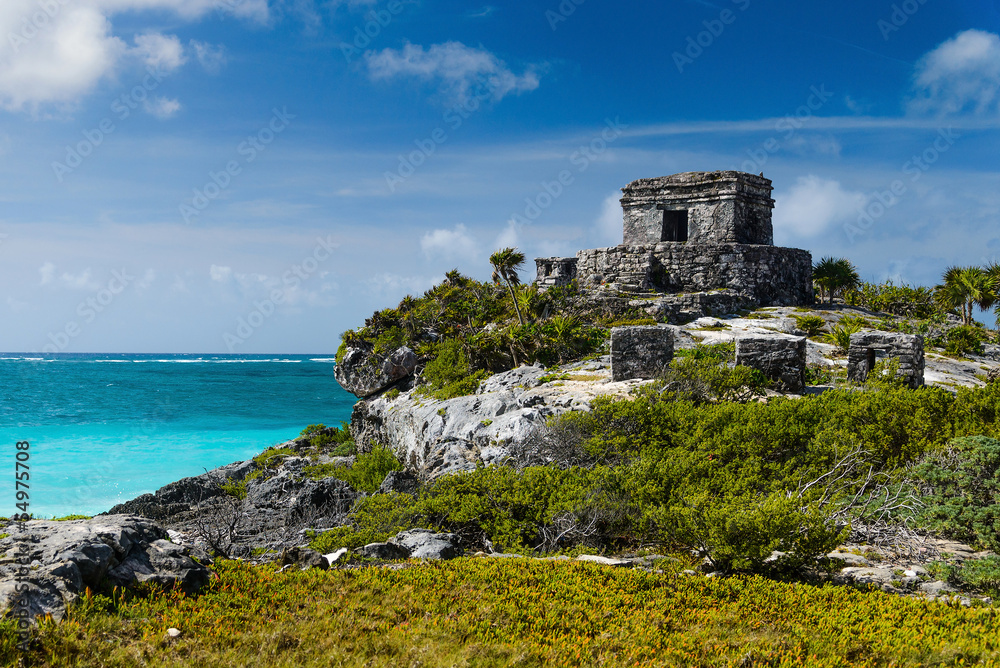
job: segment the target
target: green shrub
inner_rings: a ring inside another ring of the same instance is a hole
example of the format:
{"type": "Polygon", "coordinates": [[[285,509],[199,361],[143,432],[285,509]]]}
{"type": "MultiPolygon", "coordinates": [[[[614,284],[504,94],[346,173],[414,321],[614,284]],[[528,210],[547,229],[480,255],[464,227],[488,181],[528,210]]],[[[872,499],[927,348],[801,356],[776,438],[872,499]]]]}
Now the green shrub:
{"type": "Polygon", "coordinates": [[[265,450],[261,453],[253,458],[253,461],[263,468],[277,468],[285,457],[291,456],[295,456],[295,452],[289,448],[280,448],[272,447],[265,450]]]}
{"type": "Polygon", "coordinates": [[[332,477],[342,480],[348,483],[356,490],[373,493],[377,490],[389,472],[402,470],[403,466],[388,447],[376,446],[370,452],[359,454],[352,465],[348,466],[337,464],[326,464],[304,467],[304,474],[316,480],[332,477]]]}
{"type": "Polygon", "coordinates": [[[1000,440],[982,436],[954,438],[946,448],[928,453],[918,466],[914,467],[913,473],[921,482],[925,505],[920,517],[923,526],[959,540],[976,541],[995,551],[1000,549],[1000,440]]]}
{"type": "Polygon", "coordinates": [[[839,529],[815,507],[800,508],[797,500],[789,499],[786,494],[779,492],[767,495],[743,494],[721,498],[700,494],[685,498],[683,505],[675,506],[664,536],[693,550],[710,561],[715,569],[724,571],[739,570],[760,571],[774,550],[786,553],[783,566],[801,566],[830,551],[846,538],[846,530],[839,529]]]}
{"type": "Polygon", "coordinates": [[[391,493],[389,494],[376,494],[360,499],[351,511],[351,524],[320,533],[307,534],[310,547],[322,553],[329,553],[343,547],[354,549],[375,542],[383,542],[392,536],[411,527],[412,522],[414,498],[405,494],[391,493]]]}
{"type": "Polygon", "coordinates": [[[950,330],[947,335],[945,348],[947,353],[953,355],[964,356],[970,354],[982,354],[983,350],[983,344],[987,337],[985,330],[980,327],[969,325],[963,325],[950,330]]]}
{"type": "Polygon", "coordinates": [[[847,352],[850,346],[850,337],[861,330],[863,325],[850,321],[845,323],[842,318],[842,321],[832,327],[829,333],[823,335],[823,340],[834,345],[843,352],[847,352]]]}
{"type": "Polygon", "coordinates": [[[826,325],[825,321],[822,317],[814,315],[806,316],[793,316],[797,327],[801,330],[805,332],[808,337],[816,336],[823,332],[826,325]]]}
{"type": "Polygon", "coordinates": [[[442,342],[435,350],[436,357],[425,365],[423,376],[427,384],[421,387],[420,393],[429,394],[440,401],[474,393],[478,388],[480,382],[490,374],[483,370],[473,372],[462,344],[456,340],[442,342]]]}
{"type": "Polygon", "coordinates": [[[647,396],[659,396],[698,402],[713,401],[745,401],[764,394],[767,378],[758,370],[729,363],[735,353],[734,344],[720,344],[715,346],[697,347],[687,354],[674,359],[658,381],[639,390],[639,394],[647,396]]]}
{"type": "Polygon", "coordinates": [[[228,478],[221,486],[222,491],[227,495],[235,498],[241,500],[245,499],[247,495],[247,482],[245,479],[238,482],[238,483],[228,478]]]}
{"type": "Polygon", "coordinates": [[[914,319],[927,319],[941,312],[934,299],[932,289],[922,286],[896,285],[891,281],[881,284],[863,283],[855,289],[846,291],[843,296],[845,303],[878,312],[883,312],[914,319]]]}
{"type": "Polygon", "coordinates": [[[322,424],[309,425],[301,432],[300,437],[309,437],[308,441],[310,446],[318,450],[324,450],[332,447],[342,452],[354,451],[354,446],[349,423],[342,421],[340,427],[329,428],[322,424]]]}

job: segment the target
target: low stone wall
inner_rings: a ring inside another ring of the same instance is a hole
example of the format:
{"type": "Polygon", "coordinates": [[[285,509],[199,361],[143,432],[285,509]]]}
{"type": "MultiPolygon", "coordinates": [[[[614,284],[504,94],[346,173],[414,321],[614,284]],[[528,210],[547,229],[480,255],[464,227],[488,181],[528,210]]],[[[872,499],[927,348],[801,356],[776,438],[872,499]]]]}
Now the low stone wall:
{"type": "Polygon", "coordinates": [[[671,327],[664,326],[627,326],[611,328],[611,359],[612,381],[619,381],[637,378],[651,379],[662,373],[672,361],[674,349],[674,333],[671,327]]]}
{"type": "Polygon", "coordinates": [[[876,331],[874,332],[862,332],[851,335],[848,353],[848,376],[850,380],[864,383],[875,364],[895,359],[899,362],[899,376],[906,379],[911,389],[924,385],[924,355],[923,336],[876,331]]]}
{"type": "Polygon", "coordinates": [[[577,277],[582,287],[619,289],[623,286],[670,293],[732,290],[753,298],[759,306],[800,305],[813,303],[811,254],[804,250],[763,245],[733,244],[691,244],[666,242],[647,246],[621,246],[580,251],[577,255],[577,277]]]}
{"type": "Polygon", "coordinates": [[[770,336],[766,337],[744,337],[736,340],[736,364],[745,366],[759,370],[771,380],[777,383],[782,391],[801,393],[806,384],[805,373],[807,357],[806,337],[770,336]]]}
{"type": "Polygon", "coordinates": [[[630,300],[628,305],[640,308],[657,321],[677,325],[684,324],[704,316],[720,317],[732,314],[755,309],[758,304],[751,298],[731,290],[720,290],[718,291],[656,295],[654,298],[639,298],[630,300]]]}
{"type": "Polygon", "coordinates": [[[542,290],[552,287],[561,287],[566,285],[577,277],[577,257],[550,257],[548,258],[536,258],[536,283],[542,290]]]}

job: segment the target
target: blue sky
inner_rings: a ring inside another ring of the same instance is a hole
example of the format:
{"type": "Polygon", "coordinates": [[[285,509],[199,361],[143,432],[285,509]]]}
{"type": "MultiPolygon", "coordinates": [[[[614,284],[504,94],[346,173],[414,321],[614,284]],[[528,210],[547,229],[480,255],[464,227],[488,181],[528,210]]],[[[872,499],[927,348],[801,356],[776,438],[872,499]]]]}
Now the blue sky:
{"type": "Polygon", "coordinates": [[[864,279],[933,284],[947,266],[1000,260],[1000,35],[1000,1],[872,0],[822,4],[739,0],[608,3],[595,0],[465,3],[424,0],[3,0],[0,26],[0,350],[15,351],[322,353],[336,350],[341,332],[408,293],[419,294],[453,268],[486,280],[489,253],[514,244],[531,258],[620,243],[619,189],[633,179],[696,170],[735,169],[763,173],[775,182],[775,242],[854,260],[864,279]]]}

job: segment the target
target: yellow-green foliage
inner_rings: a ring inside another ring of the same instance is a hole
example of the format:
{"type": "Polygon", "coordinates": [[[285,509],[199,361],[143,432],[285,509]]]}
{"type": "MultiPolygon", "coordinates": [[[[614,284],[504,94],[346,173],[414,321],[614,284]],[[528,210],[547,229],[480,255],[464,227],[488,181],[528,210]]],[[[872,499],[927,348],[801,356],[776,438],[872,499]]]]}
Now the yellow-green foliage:
{"type": "Polygon", "coordinates": [[[308,535],[311,548],[322,553],[329,553],[343,547],[354,549],[370,543],[381,542],[398,533],[411,527],[413,498],[408,495],[393,492],[388,494],[376,494],[360,499],[352,510],[350,525],[342,526],[317,534],[308,535]]]}
{"type": "Polygon", "coordinates": [[[247,495],[247,479],[242,480],[238,483],[230,479],[220,485],[224,493],[237,499],[245,499],[247,495]]]}
{"type": "Polygon", "coordinates": [[[403,466],[388,448],[381,446],[376,446],[370,452],[359,454],[352,465],[348,466],[337,464],[325,464],[305,467],[304,473],[310,477],[318,480],[329,477],[333,477],[346,481],[356,490],[368,492],[375,492],[389,472],[402,470],[403,466]]]}
{"type": "Polygon", "coordinates": [[[1000,620],[994,609],[963,607],[875,592],[782,583],[754,576],[717,579],[601,567],[597,565],[510,559],[462,559],[395,570],[377,568],[275,572],[275,568],[220,561],[216,566],[219,576],[203,594],[152,593],[147,597],[84,597],[63,624],[43,623],[29,651],[20,659],[11,621],[3,621],[0,662],[39,668],[70,666],[272,666],[277,668],[335,666],[644,666],[867,666],[996,665],[1000,657],[1000,620]],[[181,630],[177,640],[164,639],[167,628],[181,630]]]}
{"type": "Polygon", "coordinates": [[[289,448],[280,448],[272,447],[265,450],[261,453],[253,458],[253,461],[263,468],[277,468],[285,457],[294,456],[296,453],[289,448]]]}

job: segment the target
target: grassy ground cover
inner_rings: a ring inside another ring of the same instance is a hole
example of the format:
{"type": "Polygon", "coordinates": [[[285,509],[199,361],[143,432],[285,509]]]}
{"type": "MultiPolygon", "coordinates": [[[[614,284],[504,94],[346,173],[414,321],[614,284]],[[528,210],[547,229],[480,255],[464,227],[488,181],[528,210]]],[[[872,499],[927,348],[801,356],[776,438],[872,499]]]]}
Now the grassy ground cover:
{"type": "Polygon", "coordinates": [[[200,596],[150,592],[144,597],[93,596],[77,605],[66,622],[43,624],[29,652],[19,657],[9,625],[2,630],[2,657],[5,665],[48,666],[549,666],[796,666],[993,665],[1000,662],[1000,622],[995,608],[964,608],[874,592],[784,583],[751,575],[721,579],[678,575],[681,565],[665,560],[664,573],[610,568],[592,564],[514,559],[464,559],[396,568],[276,573],[274,567],[253,567],[237,562],[218,562],[218,579],[200,596]],[[179,639],[166,639],[167,628],[181,629],[179,639]]]}

